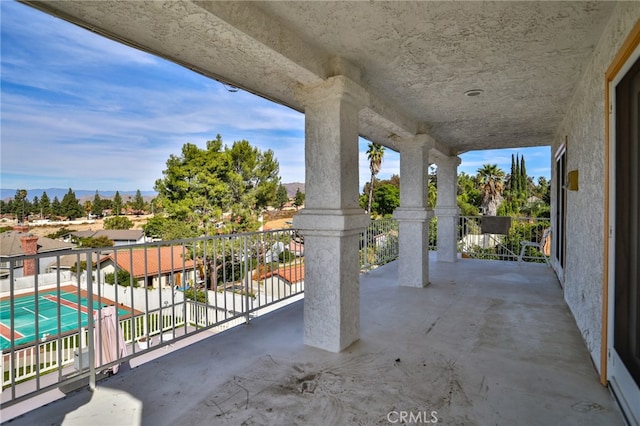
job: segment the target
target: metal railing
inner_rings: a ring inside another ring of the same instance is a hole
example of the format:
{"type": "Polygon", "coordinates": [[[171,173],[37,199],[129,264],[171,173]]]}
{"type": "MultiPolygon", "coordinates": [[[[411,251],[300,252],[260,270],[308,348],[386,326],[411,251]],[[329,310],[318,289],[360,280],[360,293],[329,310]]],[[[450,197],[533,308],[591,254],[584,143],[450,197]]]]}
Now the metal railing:
{"type": "MultiPolygon", "coordinates": [[[[28,399],[40,393],[88,378],[93,387],[99,374],[136,356],[174,343],[178,340],[202,331],[218,331],[247,322],[253,318],[302,297],[304,290],[304,241],[295,229],[207,237],[104,248],[79,249],[55,256],[45,275],[39,268],[41,255],[21,256],[10,261],[10,277],[3,282],[2,349],[0,369],[3,373],[2,406],[9,405],[28,399]],[[106,348],[102,337],[107,332],[101,322],[103,306],[115,306],[119,311],[115,338],[116,348],[106,348]],[[29,277],[19,277],[24,262],[34,261],[36,274],[29,277]],[[107,356],[109,349],[115,356],[107,356]],[[64,264],[74,267],[65,269],[64,264]]],[[[373,222],[361,235],[361,268],[368,269],[395,260],[398,255],[398,226],[394,219],[373,222]]]]}
{"type": "MultiPolygon", "coordinates": [[[[458,251],[465,257],[489,260],[518,261],[522,248],[522,242],[541,242],[544,231],[550,227],[550,220],[546,218],[530,218],[514,217],[508,218],[510,225],[507,232],[499,233],[483,232],[483,216],[461,216],[458,229],[458,251]]],[[[545,253],[536,247],[526,246],[521,261],[546,263],[545,253]]],[[[552,236],[541,250],[545,250],[547,257],[550,251],[552,236]]]]}
{"type": "Polygon", "coordinates": [[[249,321],[249,319],[303,294],[304,244],[294,229],[226,235],[105,248],[80,249],[70,252],[72,270],[62,269],[69,259],[57,254],[47,269],[54,272],[55,280],[48,274],[45,286],[39,264],[41,258],[52,254],[21,256],[10,260],[9,279],[2,285],[8,289],[3,297],[1,333],[2,351],[0,370],[3,374],[2,405],[10,405],[59,386],[88,378],[94,384],[97,375],[138,355],[204,330],[214,331],[249,321]],[[102,307],[109,305],[119,310],[115,341],[123,342],[124,348],[116,343],[115,357],[107,356],[110,349],[102,338],[107,331],[102,324],[102,307]],[[20,277],[24,262],[33,262],[37,272],[31,277],[20,277]]]}
{"type": "Polygon", "coordinates": [[[360,243],[360,270],[368,270],[383,265],[397,259],[399,252],[399,239],[398,222],[394,219],[383,219],[381,220],[372,221],[368,228],[361,234],[360,243]]]}
{"type": "MultiPolygon", "coordinates": [[[[81,249],[70,251],[72,269],[65,269],[63,255],[54,255],[55,261],[40,273],[40,259],[51,254],[22,256],[9,261],[9,279],[1,282],[3,305],[0,369],[3,373],[2,405],[9,405],[62,385],[89,378],[94,386],[97,375],[138,355],[170,344],[189,335],[206,330],[215,331],[246,323],[252,318],[302,296],[304,291],[304,242],[296,230],[287,229],[232,235],[225,235],[106,248],[81,249]],[[111,304],[119,309],[116,334],[126,349],[124,356],[116,343],[118,355],[113,358],[105,357],[101,307],[111,304]],[[20,277],[19,270],[32,261],[37,273],[30,277],[20,277]]],[[[506,234],[482,233],[482,217],[461,217],[458,232],[459,251],[466,257],[514,261],[518,259],[522,241],[539,241],[544,230],[549,227],[549,219],[513,218],[506,234]]],[[[360,236],[360,269],[365,271],[398,259],[398,221],[385,219],[372,222],[360,236]]],[[[543,262],[545,257],[534,247],[527,247],[523,260],[543,262]]],[[[437,218],[430,222],[429,247],[435,249],[437,237],[437,218]]]]}

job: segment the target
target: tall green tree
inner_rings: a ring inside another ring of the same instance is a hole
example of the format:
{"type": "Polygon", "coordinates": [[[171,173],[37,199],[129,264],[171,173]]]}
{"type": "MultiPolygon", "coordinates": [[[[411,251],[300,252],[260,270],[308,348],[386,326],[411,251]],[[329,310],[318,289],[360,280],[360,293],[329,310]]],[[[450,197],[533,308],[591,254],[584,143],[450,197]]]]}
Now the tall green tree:
{"type": "Polygon", "coordinates": [[[374,181],[375,177],[380,171],[384,155],[385,147],[379,144],[375,143],[369,143],[368,148],[366,152],[367,158],[369,161],[369,166],[371,174],[369,189],[369,198],[367,210],[368,213],[371,214],[371,208],[373,200],[374,181]]]}
{"type": "Polygon", "coordinates": [[[158,193],[156,203],[160,204],[170,219],[180,220],[205,233],[215,233],[214,224],[222,220],[223,213],[231,213],[231,218],[228,222],[228,228],[235,231],[257,229],[259,225],[257,218],[261,209],[275,203],[277,190],[279,183],[279,166],[271,150],[262,152],[247,141],[237,141],[230,147],[224,146],[221,136],[217,135],[216,139],[208,141],[204,150],[189,142],[182,146],[181,156],[171,155],[166,164],[162,179],[156,180],[155,189],[158,193]]]}
{"type": "Polygon", "coordinates": [[[477,177],[471,176],[464,172],[460,172],[458,175],[457,184],[457,203],[463,216],[477,216],[479,213],[479,209],[481,206],[482,196],[477,184],[477,177]]]}
{"type": "Polygon", "coordinates": [[[159,238],[163,240],[172,240],[195,237],[198,236],[198,230],[190,224],[174,218],[169,218],[164,216],[156,215],[148,220],[146,224],[142,227],[146,236],[154,238],[159,238]]]}
{"type": "Polygon", "coordinates": [[[383,216],[391,215],[395,209],[400,205],[400,192],[398,187],[390,184],[385,184],[377,187],[374,193],[374,199],[373,210],[377,213],[383,216]]]}
{"type": "Polygon", "coordinates": [[[504,189],[504,181],[505,173],[496,165],[484,164],[482,168],[478,169],[478,182],[482,195],[482,206],[484,209],[486,215],[493,216],[497,215],[497,210],[503,198],[501,193],[504,189]]]}
{"type": "Polygon", "coordinates": [[[40,201],[40,209],[43,216],[44,217],[48,217],[52,214],[51,207],[51,202],[46,192],[47,191],[43,192],[40,201]]]}
{"type": "Polygon", "coordinates": [[[100,196],[98,190],[96,190],[93,201],[92,205],[91,214],[95,215],[96,216],[100,216],[102,215],[103,207],[103,201],[100,196]]]}
{"type": "Polygon", "coordinates": [[[113,201],[113,208],[115,211],[115,215],[120,215],[122,210],[123,204],[122,198],[118,191],[116,191],[113,201]]]}
{"type": "Polygon", "coordinates": [[[41,210],[40,209],[40,199],[36,196],[34,196],[34,197],[31,204],[30,213],[40,215],[41,210]]]}
{"type": "Polygon", "coordinates": [[[14,203],[13,207],[15,216],[19,218],[19,222],[25,222],[25,218],[26,218],[28,214],[27,201],[28,203],[27,196],[28,193],[26,189],[17,189],[14,198],[14,203]]]}
{"type": "Polygon", "coordinates": [[[68,191],[63,198],[60,204],[60,211],[61,215],[68,217],[70,219],[75,219],[84,215],[84,209],[80,204],[73,191],[70,187],[68,191]]]}
{"type": "Polygon", "coordinates": [[[536,195],[541,199],[542,199],[545,204],[550,205],[550,184],[551,182],[547,180],[543,175],[538,178],[538,184],[536,187],[536,195]]]}
{"type": "Polygon", "coordinates": [[[217,219],[221,219],[223,206],[228,206],[230,202],[229,188],[225,183],[224,178],[228,172],[229,166],[222,150],[222,141],[218,134],[217,140],[208,141],[205,149],[200,149],[196,145],[189,143],[184,144],[180,155],[171,155],[166,163],[166,169],[162,172],[164,177],[157,180],[154,187],[158,193],[156,204],[160,205],[170,218],[199,226],[201,220],[203,224],[217,219]]]}
{"type": "Polygon", "coordinates": [[[288,196],[287,191],[284,185],[280,184],[278,188],[276,196],[276,204],[278,208],[278,209],[282,209],[284,205],[288,202],[288,196]]]}
{"type": "Polygon", "coordinates": [[[145,207],[145,202],[140,190],[138,189],[136,192],[132,205],[132,208],[137,211],[140,212],[144,211],[145,207]]]}
{"type": "Polygon", "coordinates": [[[60,216],[62,215],[62,211],[61,204],[57,196],[54,196],[54,198],[51,204],[51,208],[52,214],[56,216],[60,216]]]}
{"type": "Polygon", "coordinates": [[[303,205],[304,205],[305,201],[305,193],[301,193],[300,188],[297,188],[294,199],[294,205],[297,209],[303,205]]]}
{"type": "Polygon", "coordinates": [[[520,162],[519,155],[516,155],[515,174],[514,180],[515,180],[514,190],[513,192],[515,197],[518,197],[522,190],[522,180],[520,170],[520,162]]]}
{"type": "Polygon", "coordinates": [[[524,198],[528,198],[529,188],[529,181],[526,170],[525,161],[524,155],[523,155],[520,160],[520,166],[519,170],[520,176],[520,186],[519,191],[523,194],[524,198]]]}
{"type": "Polygon", "coordinates": [[[250,217],[256,215],[260,210],[275,203],[277,190],[280,183],[278,175],[279,171],[279,163],[275,160],[273,151],[269,150],[262,152],[257,148],[251,146],[247,140],[242,140],[233,143],[231,148],[225,147],[225,151],[231,163],[231,169],[228,174],[227,178],[231,192],[231,208],[233,212],[247,210],[246,214],[235,214],[237,220],[246,220],[247,212],[250,217]]]}

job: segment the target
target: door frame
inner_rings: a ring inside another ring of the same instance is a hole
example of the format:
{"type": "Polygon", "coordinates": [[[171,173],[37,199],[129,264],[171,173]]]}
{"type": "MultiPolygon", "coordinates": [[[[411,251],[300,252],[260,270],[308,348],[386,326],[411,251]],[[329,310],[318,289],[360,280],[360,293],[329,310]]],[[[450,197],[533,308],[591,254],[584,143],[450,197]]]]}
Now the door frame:
{"type": "Polygon", "coordinates": [[[616,366],[622,363],[613,350],[614,302],[615,280],[615,242],[614,238],[615,212],[615,201],[612,196],[615,192],[615,173],[616,169],[615,152],[616,137],[615,132],[615,86],[625,75],[640,56],[640,19],[635,25],[605,73],[605,164],[604,231],[603,246],[604,254],[603,277],[602,310],[602,328],[600,370],[600,380],[603,385],[610,384],[623,410],[628,415],[640,416],[637,412],[632,414],[632,406],[624,400],[625,396],[620,391],[626,387],[635,385],[630,375],[619,375],[620,371],[616,366]]]}
{"type": "Polygon", "coordinates": [[[552,238],[552,251],[551,262],[561,284],[564,289],[564,271],[565,265],[562,261],[562,257],[566,256],[566,225],[567,203],[566,185],[567,147],[568,141],[566,136],[565,140],[557,150],[554,156],[553,168],[554,172],[555,200],[555,211],[552,222],[554,226],[552,238]],[[563,165],[562,171],[558,168],[558,164],[562,159],[563,165]],[[560,246],[560,253],[557,251],[560,246]]]}

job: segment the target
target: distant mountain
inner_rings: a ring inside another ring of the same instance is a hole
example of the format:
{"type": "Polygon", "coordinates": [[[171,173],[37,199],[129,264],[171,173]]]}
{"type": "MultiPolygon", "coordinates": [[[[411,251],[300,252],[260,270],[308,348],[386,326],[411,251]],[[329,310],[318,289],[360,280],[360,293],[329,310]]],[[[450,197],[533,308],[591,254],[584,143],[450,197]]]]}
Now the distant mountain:
{"type": "MultiPolygon", "coordinates": [[[[34,197],[40,198],[45,191],[51,200],[57,196],[60,202],[69,189],[57,188],[52,188],[42,189],[27,189],[27,198],[32,201],[34,197]]],[[[305,183],[297,182],[291,183],[283,183],[289,198],[293,198],[298,188],[304,193],[305,191],[305,183]]],[[[78,200],[92,200],[95,195],[95,190],[76,190],[72,188],[78,200]]],[[[16,193],[17,189],[10,189],[0,188],[0,199],[4,200],[13,199],[16,193]]],[[[147,201],[157,196],[156,191],[141,191],[143,198],[147,201]]],[[[111,199],[115,196],[116,190],[112,191],[99,191],[100,197],[111,199]]],[[[135,196],[136,190],[131,191],[119,191],[121,196],[126,201],[128,196],[135,196]]]]}
{"type": "MultiPolygon", "coordinates": [[[[63,197],[67,194],[69,188],[64,189],[60,188],[55,188],[41,189],[27,189],[27,198],[32,201],[34,197],[40,198],[44,192],[46,192],[51,201],[55,196],[61,201],[63,197]]],[[[84,199],[92,199],[95,195],[96,190],[76,190],[72,188],[76,196],[79,200],[84,199]]],[[[0,200],[14,199],[17,189],[10,189],[0,188],[0,200]]],[[[116,191],[99,191],[100,198],[114,198],[116,191]]],[[[146,199],[149,197],[153,198],[158,194],[154,191],[141,191],[142,197],[146,199]]],[[[128,196],[135,196],[136,190],[131,191],[119,191],[125,202],[128,196]]]]}
{"type": "MultiPolygon", "coordinates": [[[[295,197],[296,192],[299,187],[300,191],[300,192],[305,193],[305,183],[295,182],[293,183],[283,183],[282,185],[286,188],[288,197],[291,198],[295,197]]],[[[15,195],[15,190],[14,193],[15,195]]]]}

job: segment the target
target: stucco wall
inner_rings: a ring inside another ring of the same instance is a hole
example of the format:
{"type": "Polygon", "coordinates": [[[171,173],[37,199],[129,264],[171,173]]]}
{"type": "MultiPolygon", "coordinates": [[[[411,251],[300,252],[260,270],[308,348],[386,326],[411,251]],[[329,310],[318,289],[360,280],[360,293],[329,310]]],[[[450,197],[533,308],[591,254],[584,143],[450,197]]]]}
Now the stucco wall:
{"type": "Polygon", "coordinates": [[[552,151],[554,154],[562,143],[567,139],[567,171],[579,170],[579,191],[569,191],[567,196],[566,245],[566,262],[564,272],[564,297],[572,312],[596,366],[599,368],[602,321],[602,291],[604,256],[604,202],[605,162],[604,73],[640,15],[640,2],[626,2],[618,4],[599,41],[593,57],[581,78],[555,139],[552,151]]]}

